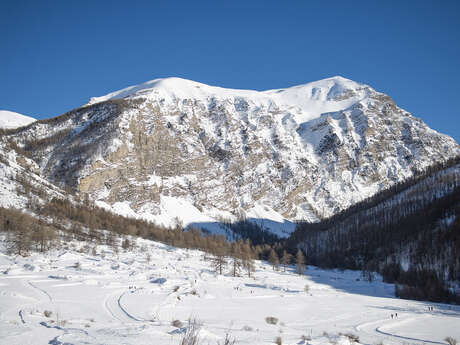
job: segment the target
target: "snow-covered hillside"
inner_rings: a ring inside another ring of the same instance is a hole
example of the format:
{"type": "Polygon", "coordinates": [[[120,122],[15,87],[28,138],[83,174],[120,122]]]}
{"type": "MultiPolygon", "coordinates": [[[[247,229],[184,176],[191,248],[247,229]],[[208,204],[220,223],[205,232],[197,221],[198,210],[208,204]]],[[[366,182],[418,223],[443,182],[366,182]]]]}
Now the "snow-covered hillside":
{"type": "Polygon", "coordinates": [[[4,128],[8,129],[11,128],[15,128],[28,125],[29,124],[37,120],[34,119],[34,118],[17,113],[5,110],[0,110],[0,128],[4,128]]]}
{"type": "Polygon", "coordinates": [[[423,122],[395,105],[391,98],[365,85],[340,77],[334,77],[285,89],[262,91],[224,89],[178,78],[158,79],[92,99],[88,104],[54,119],[39,121],[26,129],[13,134],[9,138],[28,151],[36,160],[43,176],[62,187],[71,188],[87,194],[100,205],[122,214],[144,218],[166,226],[187,225],[218,231],[223,223],[247,218],[285,238],[294,230],[296,220],[316,221],[332,215],[433,165],[459,155],[460,148],[454,140],[430,129],[423,122]]]}
{"type": "Polygon", "coordinates": [[[0,207],[7,208],[12,208],[22,210],[27,209],[30,205],[33,198],[36,204],[43,204],[45,200],[54,198],[52,197],[73,199],[63,191],[46,180],[39,176],[39,168],[33,160],[17,153],[8,142],[0,138],[0,207]]]}
{"type": "Polygon", "coordinates": [[[200,344],[222,344],[227,332],[242,345],[274,344],[277,337],[281,337],[283,344],[291,345],[350,344],[348,338],[339,334],[355,334],[361,344],[443,344],[446,336],[460,339],[460,307],[402,300],[393,298],[394,286],[382,283],[378,277],[372,284],[362,280],[358,271],[327,271],[308,266],[307,276],[297,276],[290,267],[286,272],[275,272],[268,264],[257,262],[253,278],[215,274],[201,252],[170,247],[159,243],[138,239],[136,251],[114,253],[110,247],[76,242],[66,243],[59,249],[43,254],[35,253],[26,258],[9,256],[0,251],[0,343],[9,345],[74,344],[178,345],[188,325],[187,320],[192,317],[201,321],[200,344]],[[273,317],[276,324],[267,323],[266,317],[273,317]],[[307,284],[310,291],[304,292],[307,284]]]}

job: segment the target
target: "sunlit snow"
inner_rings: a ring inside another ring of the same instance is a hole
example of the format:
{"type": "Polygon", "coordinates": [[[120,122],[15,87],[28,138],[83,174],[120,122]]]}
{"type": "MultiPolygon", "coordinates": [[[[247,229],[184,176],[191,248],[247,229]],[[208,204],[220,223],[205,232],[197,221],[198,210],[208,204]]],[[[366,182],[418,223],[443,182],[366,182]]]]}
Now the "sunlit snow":
{"type": "Polygon", "coordinates": [[[0,128],[14,128],[24,126],[36,121],[34,118],[17,113],[10,111],[4,110],[0,110],[0,128]]]}
{"type": "Polygon", "coordinates": [[[94,255],[79,252],[85,244],[74,242],[47,254],[34,254],[26,258],[0,255],[0,343],[12,345],[69,344],[97,344],[170,345],[179,344],[189,318],[199,319],[203,325],[200,334],[202,344],[216,344],[222,341],[227,331],[241,344],[255,345],[273,344],[276,337],[280,336],[284,344],[349,344],[348,340],[338,333],[351,333],[358,336],[361,344],[443,344],[446,336],[460,338],[460,310],[458,306],[401,300],[394,297],[394,285],[382,283],[379,277],[372,283],[362,280],[359,272],[327,270],[308,267],[306,276],[297,276],[291,267],[285,272],[274,272],[270,265],[257,261],[254,278],[215,274],[201,252],[174,248],[158,243],[138,239],[136,251],[116,253],[106,246],[96,246],[94,255]],[[268,324],[264,319],[269,316],[278,318],[277,325],[268,324]],[[171,326],[172,320],[180,320],[183,328],[171,326]],[[301,340],[302,335],[312,339],[306,342],[301,340]],[[304,292],[307,284],[310,291],[304,292]]]}

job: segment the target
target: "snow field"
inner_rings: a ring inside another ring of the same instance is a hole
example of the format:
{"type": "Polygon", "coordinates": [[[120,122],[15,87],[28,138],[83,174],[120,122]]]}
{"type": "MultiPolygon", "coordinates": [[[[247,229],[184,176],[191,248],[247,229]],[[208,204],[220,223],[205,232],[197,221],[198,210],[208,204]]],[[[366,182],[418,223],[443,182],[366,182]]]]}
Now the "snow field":
{"type": "Polygon", "coordinates": [[[167,345],[178,344],[190,318],[195,318],[203,324],[200,334],[203,344],[216,344],[224,339],[227,331],[241,344],[261,345],[274,343],[276,337],[280,336],[284,344],[349,344],[348,339],[338,333],[352,333],[358,336],[361,344],[444,344],[443,339],[448,336],[460,339],[460,307],[395,299],[394,286],[377,279],[371,283],[361,280],[359,272],[328,270],[308,267],[306,276],[297,276],[290,267],[286,272],[274,272],[268,264],[257,261],[254,278],[215,274],[201,252],[193,250],[177,249],[159,243],[138,239],[136,250],[117,254],[105,246],[97,246],[95,256],[79,252],[82,243],[73,242],[46,254],[35,253],[26,258],[0,255],[0,344],[141,344],[167,345]],[[278,319],[276,324],[266,323],[267,316],[278,319]],[[179,320],[182,325],[175,327],[170,324],[174,320],[179,320]],[[302,336],[312,337],[308,342],[301,340],[302,336]],[[309,292],[305,293],[305,285],[309,285],[309,292]],[[434,311],[428,311],[428,306],[434,306],[434,311]],[[147,251],[151,259],[147,263],[147,251]],[[52,312],[46,318],[45,311],[52,312]],[[398,317],[390,318],[397,313],[398,317]]]}
{"type": "Polygon", "coordinates": [[[28,125],[29,124],[37,120],[34,119],[34,118],[17,113],[10,111],[4,110],[0,110],[0,128],[6,128],[6,129],[19,127],[28,125]]]}

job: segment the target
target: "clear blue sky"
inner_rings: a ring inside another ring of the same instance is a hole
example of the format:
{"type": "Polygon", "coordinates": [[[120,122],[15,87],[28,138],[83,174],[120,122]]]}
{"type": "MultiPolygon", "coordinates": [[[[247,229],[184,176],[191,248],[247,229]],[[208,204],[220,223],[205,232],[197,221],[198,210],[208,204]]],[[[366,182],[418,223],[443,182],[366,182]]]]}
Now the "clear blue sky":
{"type": "Polygon", "coordinates": [[[460,1],[255,1],[209,1],[42,1],[1,0],[0,5],[0,108],[14,111],[39,118],[55,116],[86,103],[88,98],[160,77],[177,76],[219,86],[260,90],[285,87],[338,75],[368,84],[390,95],[398,105],[424,120],[431,127],[460,141],[460,112],[457,106],[460,94],[460,1]]]}

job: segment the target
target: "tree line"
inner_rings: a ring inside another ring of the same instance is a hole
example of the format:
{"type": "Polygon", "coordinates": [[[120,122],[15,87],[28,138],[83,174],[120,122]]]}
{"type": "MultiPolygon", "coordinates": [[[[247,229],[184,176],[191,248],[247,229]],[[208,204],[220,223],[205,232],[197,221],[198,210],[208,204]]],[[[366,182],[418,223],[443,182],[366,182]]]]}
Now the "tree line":
{"type": "MultiPolygon", "coordinates": [[[[133,250],[133,237],[139,237],[164,243],[178,248],[199,249],[205,253],[204,258],[209,261],[210,265],[217,274],[230,274],[234,276],[245,274],[251,278],[255,269],[254,260],[267,260],[271,262],[274,270],[286,269],[290,264],[296,263],[296,273],[303,274],[305,270],[305,259],[301,250],[297,250],[295,256],[290,253],[280,244],[259,243],[255,245],[248,239],[240,238],[234,241],[230,241],[223,235],[210,234],[195,228],[185,229],[179,225],[174,228],[166,228],[145,220],[125,217],[112,213],[102,208],[95,206],[88,200],[72,201],[61,198],[53,198],[45,203],[39,198],[29,198],[29,214],[13,209],[0,208],[0,231],[6,234],[7,251],[12,254],[25,256],[34,250],[43,252],[61,245],[62,241],[67,242],[71,240],[85,241],[89,244],[105,244],[114,248],[114,252],[119,250],[119,243],[124,250],[133,250]]],[[[41,190],[40,195],[45,196],[45,192],[41,190]]],[[[259,233],[264,233],[263,229],[258,229],[259,233]]],[[[244,227],[249,226],[244,222],[244,227]]]]}

